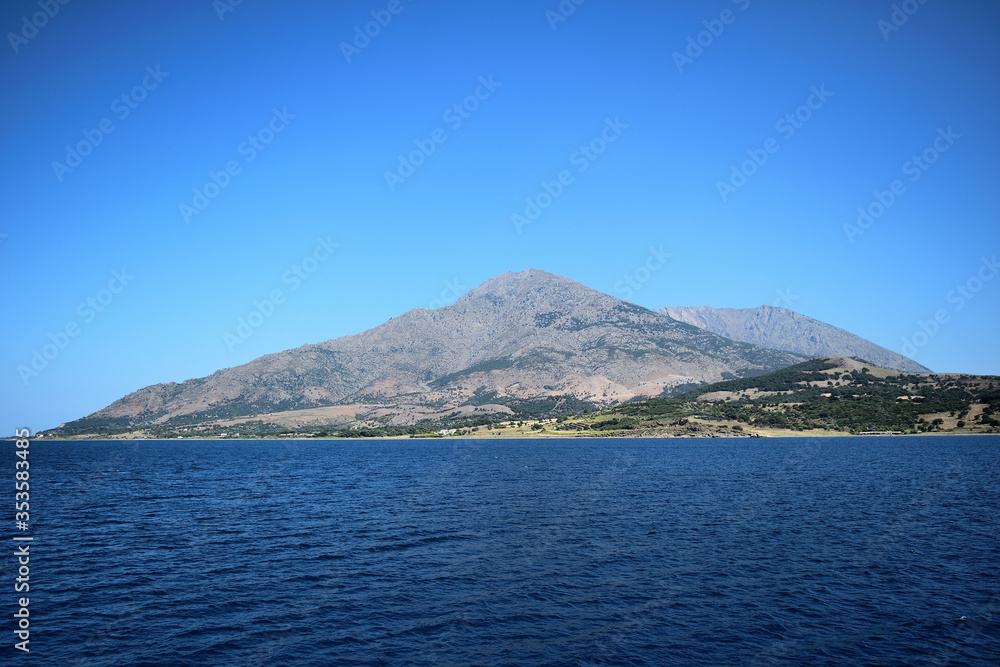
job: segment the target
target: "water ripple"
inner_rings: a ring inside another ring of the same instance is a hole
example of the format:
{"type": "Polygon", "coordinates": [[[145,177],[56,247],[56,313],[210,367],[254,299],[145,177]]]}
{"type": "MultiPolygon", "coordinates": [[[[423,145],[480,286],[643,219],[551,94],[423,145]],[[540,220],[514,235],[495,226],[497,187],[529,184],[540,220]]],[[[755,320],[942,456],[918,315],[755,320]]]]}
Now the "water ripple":
{"type": "Polygon", "coordinates": [[[522,665],[946,665],[998,665],[1000,641],[1000,449],[996,438],[937,438],[666,441],[496,441],[40,443],[32,448],[32,663],[42,665],[522,665]]]}

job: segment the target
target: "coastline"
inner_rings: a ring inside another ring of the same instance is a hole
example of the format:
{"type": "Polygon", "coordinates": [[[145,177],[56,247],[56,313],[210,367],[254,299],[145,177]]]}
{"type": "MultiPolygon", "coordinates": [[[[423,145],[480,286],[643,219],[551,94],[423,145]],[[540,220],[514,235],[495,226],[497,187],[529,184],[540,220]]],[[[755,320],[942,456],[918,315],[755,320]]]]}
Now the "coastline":
{"type": "MultiPolygon", "coordinates": [[[[412,437],[408,435],[357,437],[316,436],[232,438],[210,437],[164,438],[109,437],[30,438],[33,443],[58,442],[176,442],[181,441],[200,442],[309,441],[329,441],[446,440],[563,439],[615,440],[628,439],[711,439],[814,438],[870,438],[874,439],[893,438],[912,438],[949,436],[972,437],[1000,437],[998,433],[950,432],[911,433],[887,436],[873,435],[859,435],[837,431],[807,432],[762,429],[752,432],[747,431],[742,434],[673,434],[650,432],[610,432],[598,434],[555,432],[505,433],[488,432],[489,436],[481,433],[435,437],[431,436],[412,437]]],[[[6,441],[15,441],[17,438],[7,437],[6,441]]]]}

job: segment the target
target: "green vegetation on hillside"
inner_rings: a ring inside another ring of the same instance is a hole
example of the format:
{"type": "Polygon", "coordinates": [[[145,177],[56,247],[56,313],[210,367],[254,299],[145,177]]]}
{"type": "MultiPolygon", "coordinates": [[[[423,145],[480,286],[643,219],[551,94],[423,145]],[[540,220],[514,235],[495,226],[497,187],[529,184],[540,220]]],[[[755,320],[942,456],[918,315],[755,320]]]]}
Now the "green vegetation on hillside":
{"type": "Polygon", "coordinates": [[[926,432],[943,430],[944,417],[928,418],[932,415],[946,415],[962,422],[957,428],[972,428],[989,433],[1000,426],[995,416],[1000,408],[994,379],[975,376],[951,376],[943,378],[936,375],[875,374],[868,367],[841,371],[830,359],[815,359],[758,377],[737,379],[703,386],[673,398],[661,398],[614,407],[605,413],[630,419],[633,426],[651,420],[701,415],[749,424],[757,427],[802,430],[816,429],[857,432],[867,430],[926,432]],[[710,395],[722,393],[726,396],[709,400],[710,395]],[[967,420],[974,407],[977,413],[967,420]]]}

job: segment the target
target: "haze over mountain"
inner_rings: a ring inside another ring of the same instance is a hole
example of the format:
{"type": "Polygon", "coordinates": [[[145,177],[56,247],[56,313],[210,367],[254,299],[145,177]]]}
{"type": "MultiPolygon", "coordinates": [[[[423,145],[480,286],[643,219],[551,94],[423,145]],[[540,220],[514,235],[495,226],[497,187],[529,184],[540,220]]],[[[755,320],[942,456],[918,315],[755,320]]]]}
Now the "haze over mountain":
{"type": "Polygon", "coordinates": [[[434,311],[415,309],[365,332],[262,357],[241,366],[221,370],[207,377],[147,387],[128,395],[87,418],[74,422],[76,432],[93,426],[120,430],[170,422],[185,423],[327,407],[331,418],[354,419],[359,412],[378,423],[408,423],[454,409],[504,412],[512,401],[550,397],[602,406],[641,396],[655,396],[672,387],[762,373],[802,361],[805,356],[735,341],[602,293],[564,277],[533,269],[499,275],[464,295],[455,304],[434,311]]]}
{"type": "Polygon", "coordinates": [[[833,355],[862,358],[879,367],[914,373],[928,373],[933,372],[915,361],[851,333],[785,308],[765,305],[759,307],[743,309],[700,307],[666,307],[658,310],[670,317],[728,338],[777,350],[783,350],[810,357],[823,357],[833,355]]]}

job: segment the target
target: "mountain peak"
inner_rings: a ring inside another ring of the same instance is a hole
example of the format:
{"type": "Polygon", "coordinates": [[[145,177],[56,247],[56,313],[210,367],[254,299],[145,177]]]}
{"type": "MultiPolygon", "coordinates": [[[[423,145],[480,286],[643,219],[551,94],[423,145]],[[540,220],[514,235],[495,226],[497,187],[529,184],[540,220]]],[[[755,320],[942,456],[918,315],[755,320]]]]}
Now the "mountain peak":
{"type": "Polygon", "coordinates": [[[488,279],[468,293],[469,294],[479,291],[484,292],[493,292],[506,291],[520,287],[564,285],[573,285],[586,289],[590,289],[580,283],[560,275],[534,268],[530,268],[519,272],[510,271],[497,275],[488,279]]]}
{"type": "Polygon", "coordinates": [[[533,268],[517,272],[506,272],[489,279],[465,294],[456,301],[456,305],[465,304],[485,300],[497,307],[520,305],[526,309],[539,308],[557,309],[568,304],[575,304],[592,299],[618,301],[613,298],[583,284],[560,275],[533,268]]]}

